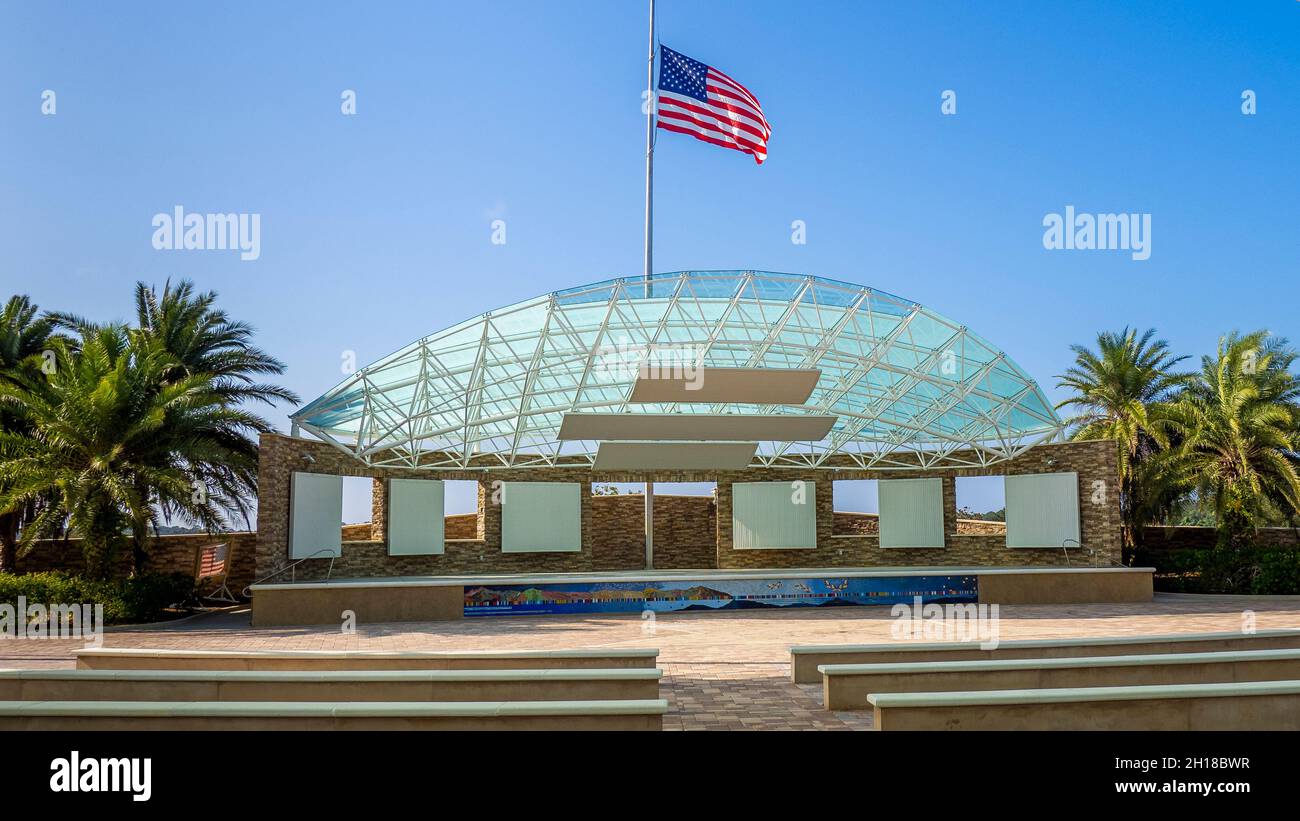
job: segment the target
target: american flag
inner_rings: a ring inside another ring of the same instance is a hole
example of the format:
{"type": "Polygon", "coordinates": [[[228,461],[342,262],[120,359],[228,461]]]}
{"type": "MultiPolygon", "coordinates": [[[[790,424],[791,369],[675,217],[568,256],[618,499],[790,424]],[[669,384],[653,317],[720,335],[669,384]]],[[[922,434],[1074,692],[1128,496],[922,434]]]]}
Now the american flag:
{"type": "Polygon", "coordinates": [[[767,156],[766,144],[771,131],[758,101],[745,87],[718,70],[666,47],[660,46],[660,72],[658,85],[657,122],[659,128],[689,135],[712,144],[750,154],[761,165],[767,156]]]}
{"type": "Polygon", "coordinates": [[[223,544],[205,546],[200,553],[200,564],[198,576],[201,578],[222,575],[225,571],[227,555],[227,545],[223,544]]]}

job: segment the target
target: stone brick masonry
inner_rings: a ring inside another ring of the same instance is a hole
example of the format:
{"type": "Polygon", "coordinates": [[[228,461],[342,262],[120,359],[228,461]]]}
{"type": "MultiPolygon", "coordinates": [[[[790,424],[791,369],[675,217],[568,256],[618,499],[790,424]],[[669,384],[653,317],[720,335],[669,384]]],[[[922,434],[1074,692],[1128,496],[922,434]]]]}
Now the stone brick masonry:
{"type": "MultiPolygon", "coordinates": [[[[233,552],[227,585],[237,595],[242,588],[254,580],[256,556],[256,533],[245,531],[209,536],[205,534],[182,534],[164,535],[150,540],[147,570],[151,572],[197,574],[201,549],[208,545],[226,543],[233,552]]],[[[84,555],[79,538],[64,540],[42,540],[35,543],[29,552],[18,558],[17,571],[23,573],[50,571],[85,572],[84,555]]],[[[131,555],[128,547],[120,552],[114,570],[115,577],[126,577],[131,571],[131,555]]],[[[201,594],[210,592],[214,585],[200,587],[201,594]]]]}
{"type": "Polygon", "coordinates": [[[1012,460],[988,467],[938,471],[910,470],[906,478],[942,478],[946,547],[941,549],[881,549],[877,535],[835,535],[830,495],[831,482],[841,479],[895,479],[900,475],[857,471],[746,471],[740,476],[719,477],[719,567],[781,567],[968,566],[1052,566],[1120,563],[1121,547],[1116,457],[1112,443],[1097,441],[1040,445],[1012,460]],[[1004,535],[964,533],[957,520],[955,478],[966,476],[1018,475],[1075,471],[1079,476],[1081,540],[1086,549],[1056,549],[1015,549],[1006,547],[1004,535]],[[729,481],[809,481],[817,484],[818,545],[812,550],[731,550],[729,481]]]}
{"type": "MultiPolygon", "coordinates": [[[[1143,529],[1143,547],[1149,551],[1205,550],[1215,547],[1218,534],[1214,527],[1171,526],[1148,526],[1143,529]]],[[[1286,528],[1259,528],[1252,534],[1251,543],[1260,547],[1271,548],[1300,548],[1300,529],[1286,528]]]]}
{"type": "MultiPolygon", "coordinates": [[[[850,535],[877,535],[879,531],[879,518],[877,514],[839,511],[834,511],[833,536],[850,535]]],[[[957,519],[957,533],[961,535],[1006,535],[1006,526],[1004,522],[969,519],[957,519]]]]}
{"type": "MultiPolygon", "coordinates": [[[[613,571],[644,568],[642,496],[591,497],[592,483],[717,481],[716,498],[656,496],[655,567],[668,569],[931,566],[1045,566],[1107,564],[1120,562],[1120,531],[1114,446],[1107,442],[1073,442],[1038,446],[1012,460],[984,468],[906,471],[907,478],[936,477],[943,479],[946,545],[938,549],[882,549],[868,526],[859,523],[852,533],[841,533],[833,510],[832,483],[840,479],[899,479],[898,471],[865,471],[840,467],[823,470],[757,469],[729,472],[602,473],[579,467],[438,471],[438,478],[479,482],[479,512],[448,518],[444,555],[388,557],[384,536],[387,507],[384,479],[411,476],[407,471],[371,468],[328,443],[270,433],[261,438],[257,576],[264,576],[288,566],[289,486],[294,470],[375,478],[370,538],[348,539],[333,566],[333,577],[613,571]],[[976,525],[956,519],[955,488],[956,477],[1071,472],[1079,474],[1082,549],[1009,549],[995,525],[976,525]],[[582,483],[582,550],[569,553],[501,553],[501,508],[491,500],[495,481],[561,481],[582,483]],[[734,550],[731,542],[731,483],[744,481],[810,482],[817,516],[817,547],[803,550],[734,550]]],[[[312,559],[295,566],[294,579],[323,578],[330,560],[312,559]]]]}
{"type": "MultiPolygon", "coordinates": [[[[655,567],[659,569],[695,569],[714,567],[716,552],[716,505],[713,497],[668,495],[656,493],[654,499],[654,523],[655,567]]],[[[644,564],[644,496],[635,495],[597,496],[591,499],[596,537],[595,570],[622,570],[643,568],[644,564]]]]}
{"type": "MultiPolygon", "coordinates": [[[[606,571],[635,570],[644,568],[643,495],[590,496],[592,482],[644,482],[642,474],[599,474],[579,469],[492,471],[472,470],[442,473],[442,479],[469,479],[479,483],[479,512],[446,516],[446,551],[440,556],[388,557],[384,535],[387,507],[384,479],[409,472],[373,470],[327,443],[273,434],[262,437],[258,531],[230,533],[214,537],[198,534],[159,537],[151,547],[150,569],[161,572],[195,572],[201,546],[227,541],[235,551],[229,586],[237,593],[248,583],[288,566],[289,481],[294,470],[373,477],[372,523],[343,526],[343,549],[332,570],[333,577],[606,571]],[[581,481],[583,550],[573,553],[501,553],[500,548],[500,506],[492,503],[492,481],[581,481]]],[[[840,470],[813,471],[753,470],[729,473],[666,473],[653,476],[655,481],[717,481],[716,497],[655,494],[655,567],[665,569],[998,565],[1065,565],[1067,552],[1057,549],[1010,549],[1005,546],[1004,524],[956,519],[955,477],[1070,471],[1079,473],[1082,541],[1096,553],[1070,549],[1069,562],[1079,565],[1119,562],[1120,542],[1113,449],[1103,441],[1038,446],[1016,459],[984,469],[908,472],[906,476],[938,476],[944,480],[946,549],[880,549],[876,516],[832,510],[832,482],[838,479],[889,479],[899,474],[840,470]],[[817,513],[818,545],[810,550],[732,550],[731,545],[731,483],[738,481],[803,481],[811,483],[817,513]],[[1106,483],[1099,497],[1095,483],[1106,483]]],[[[19,572],[84,569],[79,541],[73,539],[42,542],[19,561],[19,572]]],[[[1213,528],[1151,528],[1146,535],[1154,548],[1212,545],[1213,528]]],[[[292,576],[298,580],[322,578],[330,567],[328,558],[299,563],[292,576]]],[[[1268,533],[1270,541],[1294,543],[1295,531],[1268,533]]],[[[120,556],[119,574],[129,572],[129,555],[120,556]]]]}

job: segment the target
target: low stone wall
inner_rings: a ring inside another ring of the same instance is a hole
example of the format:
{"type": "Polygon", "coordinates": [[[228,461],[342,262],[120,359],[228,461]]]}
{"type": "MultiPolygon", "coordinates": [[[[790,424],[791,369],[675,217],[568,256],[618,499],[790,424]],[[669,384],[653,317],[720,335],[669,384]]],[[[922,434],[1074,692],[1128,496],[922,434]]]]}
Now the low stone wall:
{"type": "Polygon", "coordinates": [[[450,540],[470,540],[477,539],[478,513],[468,513],[466,514],[454,514],[445,517],[445,523],[444,538],[450,540]]]}
{"type": "Polygon", "coordinates": [[[836,511],[833,514],[833,535],[837,536],[848,535],[879,535],[879,519],[878,514],[836,511]]]}
{"type": "MultiPolygon", "coordinates": [[[[460,540],[477,538],[478,515],[473,513],[447,515],[445,519],[444,538],[460,540]]],[[[342,530],[342,541],[360,541],[383,540],[383,529],[374,527],[372,522],[351,524],[344,524],[342,530]]]]}
{"type": "MultiPolygon", "coordinates": [[[[1169,592],[1201,591],[1199,578],[1203,565],[1187,553],[1192,551],[1209,551],[1215,548],[1218,536],[1217,530],[1212,527],[1174,526],[1146,526],[1142,532],[1142,537],[1128,561],[1131,565],[1155,568],[1157,589],[1169,592]]],[[[1252,534],[1251,543],[1265,551],[1276,549],[1300,550],[1300,532],[1290,528],[1259,528],[1252,534]]]]}
{"type": "Polygon", "coordinates": [[[878,536],[833,536],[835,548],[829,555],[819,550],[819,560],[825,558],[828,567],[891,566],[899,567],[916,566],[986,566],[999,567],[1087,565],[1097,563],[1079,549],[1070,548],[1068,561],[1064,550],[1057,548],[1007,548],[1004,534],[980,534],[950,533],[947,538],[947,547],[940,549],[880,548],[878,536]]]}
{"type": "MultiPolygon", "coordinates": [[[[1218,531],[1212,527],[1168,526],[1148,526],[1143,529],[1143,545],[1145,549],[1158,551],[1169,550],[1208,549],[1215,547],[1218,531]]],[[[1253,540],[1256,545],[1264,547],[1293,547],[1300,548],[1300,530],[1289,528],[1260,528],[1255,531],[1253,540]]]]}
{"type": "Polygon", "coordinates": [[[363,522],[365,523],[347,524],[342,525],[342,540],[347,541],[370,540],[373,536],[373,527],[371,522],[363,522]]]}
{"type": "MultiPolygon", "coordinates": [[[[879,514],[853,512],[835,511],[833,515],[833,536],[856,535],[879,535],[879,514]]],[[[1001,522],[973,519],[958,519],[956,521],[958,535],[1006,535],[1006,522],[1001,522]]]]}
{"type": "Polygon", "coordinates": [[[957,535],[993,535],[1005,538],[1007,530],[1005,522],[992,521],[973,519],[957,519],[957,535]]]}
{"type": "MultiPolygon", "coordinates": [[[[215,536],[204,534],[181,534],[163,535],[151,540],[147,570],[151,572],[196,574],[198,567],[200,550],[207,545],[226,543],[233,552],[228,587],[236,594],[255,579],[256,547],[256,533],[245,531],[219,534],[215,536]]],[[[86,568],[80,539],[73,538],[65,540],[42,540],[35,543],[27,554],[17,558],[17,572],[24,573],[59,571],[84,574],[86,568]]],[[[131,573],[131,557],[129,547],[125,547],[118,556],[114,572],[115,577],[124,578],[131,573]]],[[[200,592],[211,592],[206,586],[200,592]]]]}

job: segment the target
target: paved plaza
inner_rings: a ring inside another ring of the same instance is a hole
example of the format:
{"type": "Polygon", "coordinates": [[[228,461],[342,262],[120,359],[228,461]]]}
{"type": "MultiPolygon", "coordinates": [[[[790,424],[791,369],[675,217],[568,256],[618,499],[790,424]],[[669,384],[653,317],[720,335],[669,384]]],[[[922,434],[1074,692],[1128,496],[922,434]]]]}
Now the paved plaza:
{"type": "MultiPolygon", "coordinates": [[[[349,635],[332,626],[252,629],[247,606],[164,625],[112,628],[105,634],[105,647],[234,650],[500,650],[657,647],[664,672],[663,691],[671,706],[664,728],[675,730],[720,729],[870,729],[869,713],[833,713],[821,709],[820,687],[794,685],[789,678],[789,646],[797,644],[877,643],[891,641],[892,618],[888,607],[870,607],[756,612],[659,614],[652,624],[635,615],[476,618],[463,621],[360,625],[349,635]]],[[[1249,620],[1259,629],[1300,628],[1300,597],[1226,597],[1157,595],[1153,603],[1000,607],[1000,639],[1124,636],[1239,630],[1249,620]]],[[[10,640],[0,643],[0,668],[72,668],[77,641],[10,640]]]]}

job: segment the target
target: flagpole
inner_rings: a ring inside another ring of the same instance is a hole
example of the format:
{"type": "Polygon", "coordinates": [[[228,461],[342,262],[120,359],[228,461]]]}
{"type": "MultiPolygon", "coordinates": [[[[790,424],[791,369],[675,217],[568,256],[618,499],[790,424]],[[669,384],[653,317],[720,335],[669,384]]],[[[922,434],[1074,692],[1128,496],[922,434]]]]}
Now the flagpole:
{"type": "Polygon", "coordinates": [[[655,35],[655,0],[650,0],[650,15],[647,72],[648,101],[646,135],[644,259],[643,271],[648,298],[649,292],[653,258],[653,155],[654,119],[656,104],[654,81],[655,35]]]}
{"type": "MultiPolygon", "coordinates": [[[[655,0],[650,0],[650,14],[647,71],[647,103],[645,199],[644,255],[645,298],[651,297],[653,252],[653,175],[654,121],[656,102],[654,82],[655,36],[655,0]]],[[[650,571],[654,566],[654,487],[653,476],[646,476],[644,497],[645,569],[650,571]]]]}

